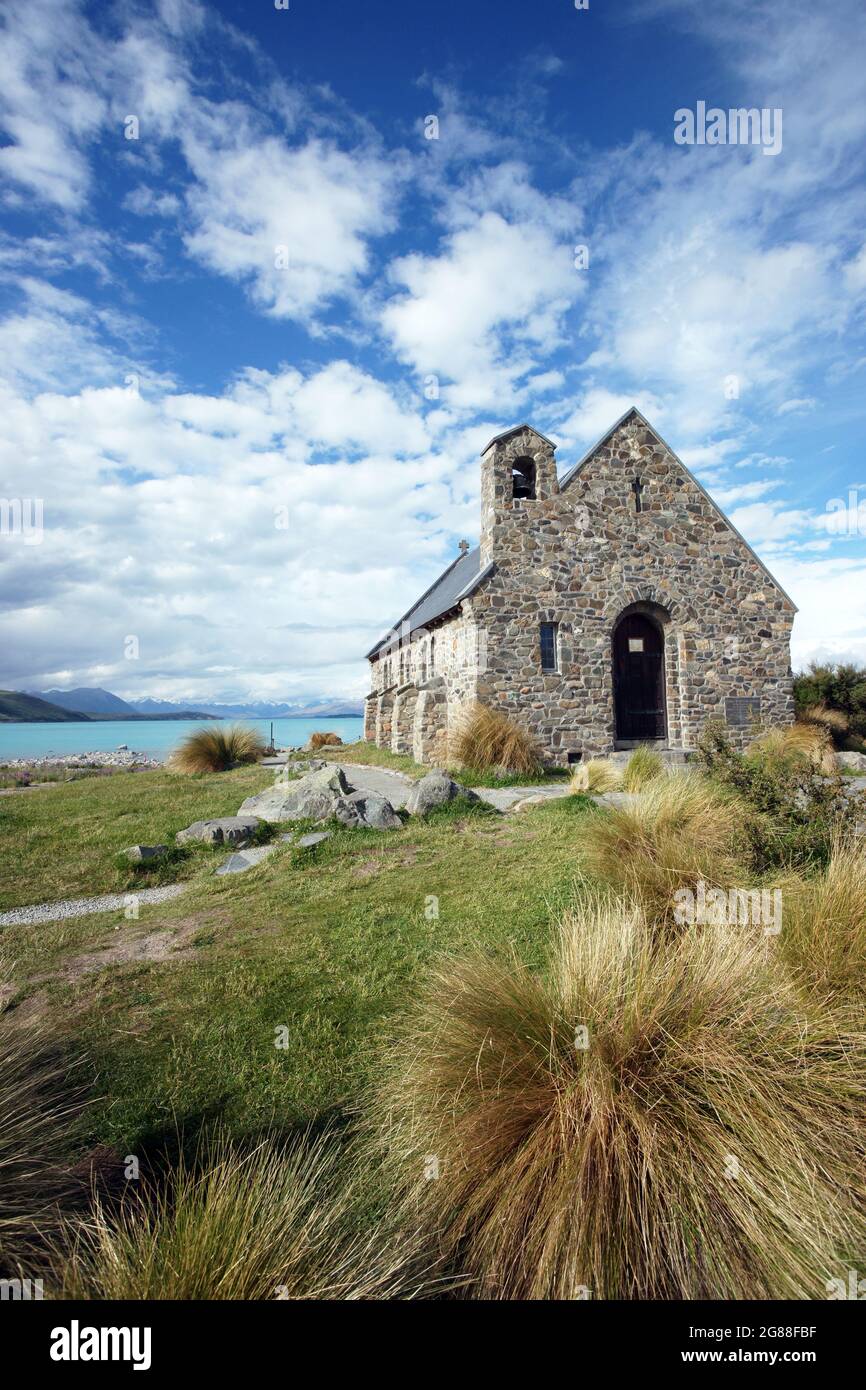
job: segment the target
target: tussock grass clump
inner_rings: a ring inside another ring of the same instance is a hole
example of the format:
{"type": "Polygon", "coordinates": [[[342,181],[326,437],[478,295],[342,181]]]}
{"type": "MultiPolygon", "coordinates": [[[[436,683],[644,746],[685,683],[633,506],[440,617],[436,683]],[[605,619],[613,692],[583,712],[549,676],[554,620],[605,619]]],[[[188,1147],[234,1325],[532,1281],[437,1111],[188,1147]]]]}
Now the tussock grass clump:
{"type": "Polygon", "coordinates": [[[625,791],[636,792],[664,774],[664,765],[659,753],[645,745],[640,745],[632,754],[623,772],[622,784],[625,791]]]}
{"type": "MultiPolygon", "coordinates": [[[[59,1227],[61,1206],[77,1194],[77,1186],[63,1162],[64,1147],[68,1145],[70,1128],[84,1101],[80,1076],[70,1076],[70,1065],[59,1056],[44,1031],[14,1027],[0,1015],[0,1277],[16,1277],[22,1269],[25,1276],[40,1272],[33,1267],[45,1245],[59,1227]]],[[[7,983],[7,977],[0,976],[0,984],[7,983]]]]}
{"type": "Polygon", "coordinates": [[[750,880],[740,854],[742,812],[735,799],[696,774],[677,773],[650,781],[628,806],[612,808],[582,825],[580,848],[585,868],[601,885],[639,901],[653,925],[671,921],[674,910],[673,894],[682,887],[694,888],[699,880],[714,887],[743,886],[750,880]]]}
{"type": "Polygon", "coordinates": [[[367,1235],[354,1234],[350,1218],[352,1186],[341,1184],[337,1170],[338,1150],[328,1135],[283,1146],[271,1137],[244,1151],[219,1134],[203,1142],[194,1162],[180,1158],[165,1187],[142,1197],[134,1195],[113,1215],[96,1202],[91,1218],[80,1226],[70,1254],[59,1264],[60,1295],[65,1298],[150,1300],[349,1299],[392,1296],[400,1289],[410,1258],[367,1235]]]}
{"type": "Polygon", "coordinates": [[[324,732],[313,732],[310,738],[309,743],[310,748],[314,750],[327,746],[341,746],[343,741],[341,737],[331,730],[324,732]]]}
{"type": "Polygon", "coordinates": [[[449,962],[433,977],[395,1047],[393,1065],[372,1106],[405,1216],[417,1220],[474,1297],[506,1299],[618,1298],[657,1299],[818,1298],[842,1254],[863,1234],[852,1190],[857,1184],[856,1116],[863,1100],[863,1049],[816,1013],[805,1020],[802,999],[761,940],[722,928],[656,942],[639,909],[595,903],[565,921],[556,958],[545,978],[485,956],[449,962]]]}
{"type": "Polygon", "coordinates": [[[851,1006],[858,1010],[863,1021],[866,1002],[866,848],[856,837],[840,836],[834,843],[829,863],[824,873],[811,877],[791,876],[780,884],[783,897],[783,926],[781,942],[783,954],[797,978],[832,1005],[851,1006]]]}
{"type": "Polygon", "coordinates": [[[797,712],[797,722],[808,724],[814,724],[826,730],[832,738],[841,740],[850,730],[850,719],[842,710],[830,708],[823,701],[800,708],[797,712]]]}
{"type": "Polygon", "coordinates": [[[496,772],[537,776],[543,769],[542,755],[533,738],[514,723],[502,712],[476,702],[463,715],[453,739],[452,753],[459,763],[477,772],[496,772]]]}
{"type": "Polygon", "coordinates": [[[771,729],[759,735],[750,745],[746,753],[747,760],[760,763],[770,770],[784,770],[786,766],[795,766],[799,763],[809,765],[828,775],[835,773],[837,767],[831,734],[824,724],[812,722],[798,722],[789,726],[771,729]]]}
{"type": "Polygon", "coordinates": [[[266,752],[265,742],[254,728],[240,724],[230,726],[208,725],[190,733],[173,753],[169,765],[174,770],[185,773],[201,773],[225,771],[237,766],[257,762],[266,752]]]}
{"type": "Polygon", "coordinates": [[[569,789],[572,794],[600,795],[620,788],[622,784],[622,775],[620,769],[608,759],[592,759],[584,763],[578,764],[570,778],[569,789]]]}

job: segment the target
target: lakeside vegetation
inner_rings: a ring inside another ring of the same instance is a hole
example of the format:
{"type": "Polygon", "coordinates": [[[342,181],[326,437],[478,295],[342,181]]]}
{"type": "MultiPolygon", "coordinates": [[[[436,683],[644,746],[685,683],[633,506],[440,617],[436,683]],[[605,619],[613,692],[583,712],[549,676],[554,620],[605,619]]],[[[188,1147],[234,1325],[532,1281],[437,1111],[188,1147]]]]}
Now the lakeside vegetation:
{"type": "MultiPolygon", "coordinates": [[[[863,811],[799,732],[784,743],[763,739],[743,758],[711,727],[702,743],[702,770],[668,773],[640,750],[628,779],[635,790],[627,804],[598,805],[581,788],[511,816],[459,799],[387,833],[330,825],[331,838],[305,850],[286,843],[244,875],[215,878],[216,852],[200,846],[172,870],[190,878],[185,894],[127,919],[122,912],[1,930],[0,1044],[19,1045],[49,1026],[53,1048],[86,1081],[88,1105],[58,1121],[57,1145],[101,1202],[69,1205],[77,1255],[43,1252],[18,1203],[14,1239],[0,1236],[0,1265],[41,1259],[50,1287],[90,1297],[271,1297],[277,1285],[300,1297],[417,1296],[592,1297],[822,1297],[825,1280],[864,1258],[863,1114],[866,1067],[866,920],[863,841],[851,833],[863,811]],[[780,937],[722,921],[685,928],[670,910],[674,891],[697,885],[782,889],[789,914],[780,937]],[[123,1178],[124,1155],[138,1157],[141,1183],[123,1178]]],[[[2,888],[8,905],[145,883],[139,871],[117,865],[117,850],[134,842],[168,842],[189,820],[234,813],[243,798],[271,784],[272,770],[251,765],[213,774],[126,773],[5,799],[2,888]]],[[[425,770],[368,745],[320,749],[316,755],[421,774],[425,770]]],[[[609,766],[588,779],[615,786],[609,766]]]]}

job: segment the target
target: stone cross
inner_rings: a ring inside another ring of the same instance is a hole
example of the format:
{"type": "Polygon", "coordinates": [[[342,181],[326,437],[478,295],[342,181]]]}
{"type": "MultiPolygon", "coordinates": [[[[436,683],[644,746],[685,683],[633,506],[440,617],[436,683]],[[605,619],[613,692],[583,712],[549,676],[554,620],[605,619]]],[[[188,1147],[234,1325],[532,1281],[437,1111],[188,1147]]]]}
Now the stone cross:
{"type": "Polygon", "coordinates": [[[463,539],[459,541],[459,549],[462,555],[467,554],[469,549],[469,544],[467,540],[463,539]]]}

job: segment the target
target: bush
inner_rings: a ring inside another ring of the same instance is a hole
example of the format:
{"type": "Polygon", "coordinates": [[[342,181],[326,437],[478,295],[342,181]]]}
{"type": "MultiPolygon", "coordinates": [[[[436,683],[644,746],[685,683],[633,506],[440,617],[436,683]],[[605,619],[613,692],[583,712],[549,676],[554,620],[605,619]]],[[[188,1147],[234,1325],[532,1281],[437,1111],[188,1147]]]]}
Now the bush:
{"type": "Polygon", "coordinates": [[[241,765],[257,762],[264,756],[266,749],[264,742],[256,730],[246,725],[223,726],[215,725],[203,727],[189,734],[173,753],[169,765],[174,770],[185,773],[202,773],[223,771],[241,765]]]}
{"type": "Polygon", "coordinates": [[[786,871],[827,866],[836,835],[853,833],[857,823],[866,817],[866,798],[846,796],[844,780],[835,768],[831,776],[824,776],[808,757],[792,755],[790,749],[779,756],[776,746],[752,747],[745,757],[731,747],[724,724],[713,720],[706,724],[698,742],[698,755],[703,766],[713,779],[738,793],[749,810],[743,820],[753,872],[786,871]]]}
{"type": "Polygon", "coordinates": [[[713,887],[739,886],[747,882],[748,873],[742,852],[742,811],[733,797],[696,774],[676,773],[650,782],[632,801],[592,818],[582,830],[580,845],[584,867],[601,885],[639,901],[652,924],[670,923],[674,912],[673,894],[682,887],[694,888],[699,880],[713,887]]]}
{"type": "Polygon", "coordinates": [[[459,763],[476,772],[494,772],[537,776],[543,769],[541,753],[531,736],[511,721],[504,713],[477,702],[464,713],[453,740],[452,753],[459,763]]]}
{"type": "Polygon", "coordinates": [[[858,740],[866,739],[866,669],[849,664],[823,664],[812,663],[806,672],[795,676],[793,689],[798,718],[816,706],[823,705],[826,709],[839,712],[847,718],[850,732],[858,740]]]}
{"type": "Polygon", "coordinates": [[[615,764],[608,759],[594,759],[578,764],[570,780],[569,789],[572,794],[583,794],[598,795],[618,789],[622,786],[622,774],[615,764]]]}
{"type": "Polygon", "coordinates": [[[594,905],[566,920],[557,957],[545,978],[485,957],[449,962],[434,976],[396,1043],[392,1067],[372,1104],[404,1218],[416,1220],[473,1297],[505,1299],[641,1299],[822,1298],[828,1274],[864,1234],[853,1194],[863,1160],[856,1143],[863,1093],[862,1039],[844,1038],[817,1010],[809,1015],[787,975],[768,958],[763,939],[716,927],[656,944],[638,909],[594,905]]]}
{"type": "Polygon", "coordinates": [[[625,790],[631,792],[638,792],[649,783],[664,774],[664,764],[658,753],[645,745],[640,745],[632,754],[623,773],[622,785],[625,790]]]}
{"type": "Polygon", "coordinates": [[[327,746],[341,746],[343,741],[335,732],[330,731],[326,732],[313,732],[309,741],[309,747],[314,750],[327,746]]]}
{"type": "Polygon", "coordinates": [[[397,1293],[405,1259],[386,1243],[353,1234],[350,1214],[351,1188],[339,1183],[337,1168],[338,1151],[328,1136],[282,1146],[272,1138],[244,1151],[219,1134],[202,1145],[193,1165],[181,1157],[163,1189],[126,1199],[118,1212],[110,1214],[97,1202],[92,1217],[75,1233],[70,1254],[58,1263],[61,1298],[190,1300],[287,1299],[386,1297],[397,1293]]]}

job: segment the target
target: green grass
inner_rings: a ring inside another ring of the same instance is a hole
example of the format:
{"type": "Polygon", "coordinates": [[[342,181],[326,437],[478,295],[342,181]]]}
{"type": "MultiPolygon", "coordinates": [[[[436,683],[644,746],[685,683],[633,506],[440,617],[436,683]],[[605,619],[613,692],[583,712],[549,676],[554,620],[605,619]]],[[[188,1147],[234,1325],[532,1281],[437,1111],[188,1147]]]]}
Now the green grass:
{"type": "Polygon", "coordinates": [[[273,771],[254,767],[222,773],[191,776],[169,774],[165,769],[84,779],[28,793],[0,797],[0,910],[64,898],[123,891],[165,881],[167,867],[171,879],[190,876],[212,852],[205,846],[195,846],[167,866],[155,870],[137,870],[118,860],[118,852],[136,843],[174,845],[175,833],[195,820],[235,814],[244,798],[272,784],[273,771]]]}
{"type": "MultiPolygon", "coordinates": [[[[143,909],[139,922],[127,922],[119,912],[44,926],[3,928],[3,943],[15,965],[15,1008],[46,1012],[85,1049],[98,1075],[101,1098],[90,1110],[81,1143],[115,1143],[125,1153],[160,1146],[179,1124],[188,1134],[219,1117],[237,1137],[270,1126],[282,1131],[346,1107],[367,1079],[377,1048],[415,981],[434,958],[471,947],[507,954],[514,948],[531,965],[540,966],[547,948],[550,918],[573,900],[575,888],[574,840],[580,797],[506,819],[486,810],[435,816],[387,834],[341,829],[312,852],[281,846],[263,863],[237,879],[201,874],[179,900],[143,909]],[[112,953],[129,940],[172,932],[182,951],[161,961],[112,963],[112,953]],[[105,968],[75,976],[69,963],[105,951],[105,968]],[[286,1026],[286,1047],[275,1047],[276,1028],[286,1026]]],[[[217,810],[215,796],[229,781],[244,794],[254,773],[239,772],[208,780],[206,807],[176,809],[176,824],[217,810]]],[[[68,792],[98,812],[83,783],[68,792]]],[[[115,804],[102,810],[106,826],[114,825],[115,804]]],[[[81,814],[69,803],[65,812],[81,824],[81,814]]],[[[46,799],[67,796],[66,789],[42,794],[46,799]]],[[[138,836],[114,832],[125,843],[138,836]]],[[[138,795],[139,818],[147,812],[138,795]]],[[[129,781],[147,783],[145,773],[129,781]]]]}

